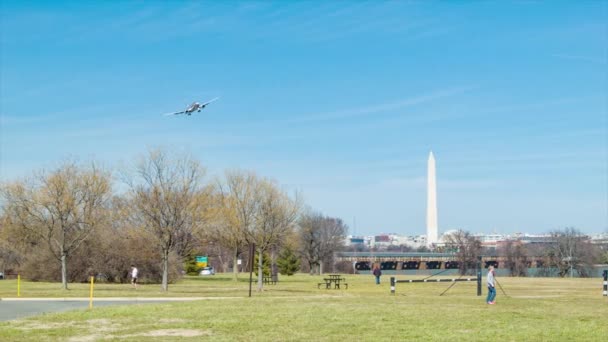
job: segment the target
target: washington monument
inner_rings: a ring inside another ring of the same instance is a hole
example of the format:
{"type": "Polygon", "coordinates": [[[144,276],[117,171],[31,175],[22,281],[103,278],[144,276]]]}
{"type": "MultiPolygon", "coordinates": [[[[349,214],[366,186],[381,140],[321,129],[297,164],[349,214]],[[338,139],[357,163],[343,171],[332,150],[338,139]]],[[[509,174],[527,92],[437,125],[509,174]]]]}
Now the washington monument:
{"type": "Polygon", "coordinates": [[[433,244],[437,242],[438,230],[437,214],[436,185],[435,159],[431,150],[428,160],[427,181],[427,216],[426,220],[427,228],[427,245],[429,247],[433,244]]]}

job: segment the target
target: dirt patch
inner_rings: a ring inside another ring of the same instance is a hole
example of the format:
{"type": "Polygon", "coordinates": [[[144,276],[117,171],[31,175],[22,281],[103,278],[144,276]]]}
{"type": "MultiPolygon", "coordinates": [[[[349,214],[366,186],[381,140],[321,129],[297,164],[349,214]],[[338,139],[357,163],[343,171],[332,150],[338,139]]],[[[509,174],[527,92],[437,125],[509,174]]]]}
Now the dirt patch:
{"type": "Polygon", "coordinates": [[[156,330],[141,334],[133,335],[134,336],[158,337],[164,336],[179,337],[193,337],[207,335],[211,335],[209,331],[205,331],[190,329],[163,329],[159,330],[156,330]]]}
{"type": "Polygon", "coordinates": [[[183,323],[188,321],[184,319],[170,318],[168,319],[161,319],[160,318],[159,323],[183,323]]]}
{"type": "Polygon", "coordinates": [[[473,333],[473,331],[469,329],[465,329],[467,330],[457,330],[456,332],[464,334],[468,334],[473,333]]]}
{"type": "Polygon", "coordinates": [[[90,342],[98,340],[104,338],[104,335],[96,335],[98,334],[95,335],[79,336],[68,339],[68,342],[90,342]]]}
{"type": "Polygon", "coordinates": [[[111,321],[108,319],[91,319],[91,320],[84,321],[90,325],[107,325],[111,324],[111,321]]]}
{"type": "Polygon", "coordinates": [[[119,323],[115,323],[108,319],[94,319],[92,320],[87,320],[85,323],[88,325],[87,328],[98,332],[112,332],[120,330],[121,326],[121,324],[119,323]]]}
{"type": "Polygon", "coordinates": [[[106,334],[98,334],[100,333],[116,331],[120,329],[120,324],[114,323],[110,320],[106,319],[96,319],[92,320],[88,320],[83,322],[47,323],[43,323],[43,324],[31,322],[19,322],[21,326],[15,327],[16,329],[25,330],[46,330],[63,329],[70,327],[83,328],[100,332],[97,334],[73,337],[67,340],[73,342],[89,342],[104,339],[106,334]]]}
{"type": "Polygon", "coordinates": [[[104,334],[95,334],[82,336],[78,336],[70,338],[67,342],[87,342],[108,340],[117,339],[131,339],[134,337],[190,337],[207,336],[211,336],[211,332],[191,329],[163,329],[137,334],[120,335],[104,334]]]}
{"type": "Polygon", "coordinates": [[[18,323],[22,326],[18,326],[14,327],[17,329],[24,330],[43,330],[60,329],[65,328],[71,326],[73,326],[73,323],[69,322],[70,323],[43,323],[25,322],[20,322],[18,323]]]}

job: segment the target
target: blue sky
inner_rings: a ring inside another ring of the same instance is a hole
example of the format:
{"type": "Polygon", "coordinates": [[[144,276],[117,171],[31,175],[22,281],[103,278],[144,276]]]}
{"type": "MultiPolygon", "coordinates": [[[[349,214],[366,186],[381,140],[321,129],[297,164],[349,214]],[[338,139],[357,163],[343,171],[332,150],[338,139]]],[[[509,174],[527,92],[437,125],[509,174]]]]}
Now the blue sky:
{"type": "Polygon", "coordinates": [[[192,154],[207,167],[209,179],[230,168],[246,169],[276,180],[288,190],[300,190],[309,206],[325,214],[342,218],[356,234],[400,233],[425,234],[426,164],[431,149],[437,159],[439,231],[460,228],[474,232],[539,233],[571,226],[588,233],[608,232],[608,1],[379,2],[345,1],[220,2],[90,1],[61,2],[3,1],[1,6],[0,95],[0,176],[4,182],[26,176],[39,169],[54,167],[67,158],[94,159],[113,169],[157,146],[192,154]],[[164,117],[160,115],[218,95],[222,98],[193,117],[164,117]]]}

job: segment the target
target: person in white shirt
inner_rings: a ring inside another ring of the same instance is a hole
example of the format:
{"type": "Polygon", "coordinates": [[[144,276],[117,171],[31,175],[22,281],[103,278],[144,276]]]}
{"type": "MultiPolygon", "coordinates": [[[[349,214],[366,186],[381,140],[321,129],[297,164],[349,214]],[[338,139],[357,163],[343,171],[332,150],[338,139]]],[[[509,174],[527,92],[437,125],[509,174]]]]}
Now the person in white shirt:
{"type": "Polygon", "coordinates": [[[131,283],[134,288],[137,288],[138,270],[134,265],[131,265],[131,283]]]}
{"type": "Polygon", "coordinates": [[[489,266],[487,277],[487,282],[488,290],[487,301],[486,299],[487,304],[495,304],[496,291],[495,286],[495,281],[494,266],[489,266]]]}

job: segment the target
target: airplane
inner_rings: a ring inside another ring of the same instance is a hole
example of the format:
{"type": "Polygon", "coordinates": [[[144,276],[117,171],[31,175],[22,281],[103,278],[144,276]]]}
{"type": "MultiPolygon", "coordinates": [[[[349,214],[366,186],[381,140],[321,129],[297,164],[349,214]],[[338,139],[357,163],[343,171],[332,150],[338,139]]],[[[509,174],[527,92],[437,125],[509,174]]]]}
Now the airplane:
{"type": "Polygon", "coordinates": [[[196,111],[197,112],[199,112],[211,103],[219,99],[219,97],[216,97],[204,103],[195,102],[190,105],[183,111],[165,114],[165,116],[176,115],[185,114],[189,116],[196,111]]]}

